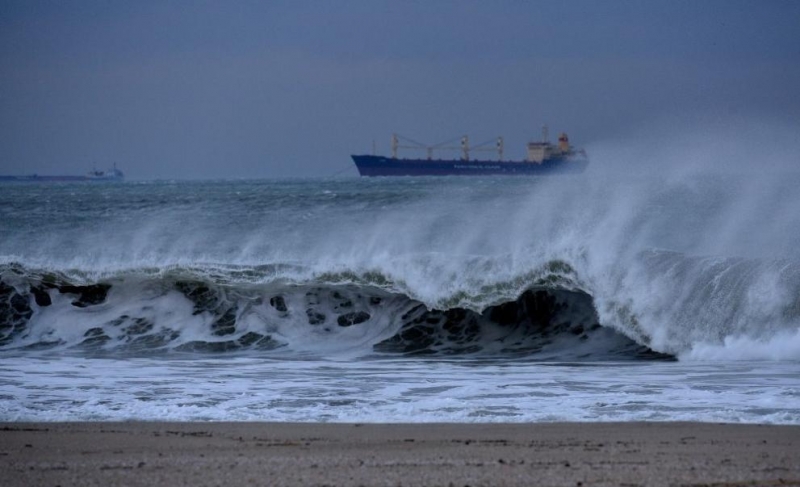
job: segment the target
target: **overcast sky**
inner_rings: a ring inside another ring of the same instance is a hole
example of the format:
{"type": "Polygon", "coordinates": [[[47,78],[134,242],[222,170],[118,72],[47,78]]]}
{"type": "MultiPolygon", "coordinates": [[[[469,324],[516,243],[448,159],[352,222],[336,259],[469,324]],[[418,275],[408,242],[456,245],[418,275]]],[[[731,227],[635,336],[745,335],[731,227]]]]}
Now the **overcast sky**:
{"type": "Polygon", "coordinates": [[[0,174],[78,174],[116,162],[130,179],[219,178],[356,175],[349,154],[371,152],[374,139],[379,152],[387,153],[392,132],[431,144],[468,133],[473,144],[504,135],[508,157],[522,158],[524,143],[537,136],[545,122],[554,134],[564,129],[576,144],[590,146],[665,123],[688,127],[730,120],[776,123],[795,128],[800,122],[800,2],[794,1],[402,1],[67,1],[1,0],[0,5],[0,174]]]}

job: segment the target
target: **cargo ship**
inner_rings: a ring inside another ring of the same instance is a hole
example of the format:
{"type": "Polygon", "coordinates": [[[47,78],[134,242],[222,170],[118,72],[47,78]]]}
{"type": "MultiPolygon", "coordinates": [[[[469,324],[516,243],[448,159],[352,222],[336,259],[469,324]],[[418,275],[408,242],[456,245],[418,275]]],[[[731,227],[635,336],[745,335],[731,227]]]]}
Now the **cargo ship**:
{"type": "Polygon", "coordinates": [[[38,174],[14,176],[4,176],[0,175],[0,182],[57,182],[90,181],[124,181],[124,175],[122,171],[117,168],[115,163],[112,169],[104,170],[99,170],[95,168],[84,175],[38,175],[38,174]]]}
{"type": "Polygon", "coordinates": [[[527,156],[525,160],[504,160],[503,155],[504,142],[502,136],[470,148],[468,136],[460,137],[460,146],[451,146],[457,139],[430,146],[393,134],[390,157],[374,155],[355,155],[351,156],[361,176],[435,176],[458,175],[545,175],[582,173],[589,163],[585,150],[572,148],[566,133],[561,133],[556,144],[549,143],[547,135],[547,127],[543,127],[542,141],[527,143],[527,156]],[[427,151],[426,158],[399,158],[397,154],[400,148],[427,151]],[[457,159],[435,159],[432,154],[437,150],[460,150],[461,156],[457,159]],[[497,151],[497,158],[481,159],[472,159],[471,154],[477,151],[497,151]],[[494,147],[487,148],[492,143],[494,147]]]}

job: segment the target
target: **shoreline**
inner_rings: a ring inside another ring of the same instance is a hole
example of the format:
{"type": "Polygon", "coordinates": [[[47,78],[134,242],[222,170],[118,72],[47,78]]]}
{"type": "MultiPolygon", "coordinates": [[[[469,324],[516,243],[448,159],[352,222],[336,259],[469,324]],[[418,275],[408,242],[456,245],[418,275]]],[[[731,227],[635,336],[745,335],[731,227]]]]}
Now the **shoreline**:
{"type": "Polygon", "coordinates": [[[629,485],[800,486],[800,425],[771,425],[652,422],[648,423],[418,423],[414,424],[129,422],[20,423],[0,423],[0,472],[5,486],[42,485],[162,485],[185,486],[222,485],[471,485],[513,485],[562,486],[629,485]]]}

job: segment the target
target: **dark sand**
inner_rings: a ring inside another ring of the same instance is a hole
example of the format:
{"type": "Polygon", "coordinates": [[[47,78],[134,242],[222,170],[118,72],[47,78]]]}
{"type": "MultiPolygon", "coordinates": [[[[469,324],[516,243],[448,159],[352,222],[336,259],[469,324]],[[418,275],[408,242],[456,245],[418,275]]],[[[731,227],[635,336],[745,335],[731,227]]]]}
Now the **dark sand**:
{"type": "Polygon", "coordinates": [[[637,485],[800,486],[800,426],[724,425],[695,423],[531,424],[402,424],[157,423],[0,423],[0,482],[1,486],[138,485],[146,486],[331,485],[417,485],[633,486],[637,485]]]}

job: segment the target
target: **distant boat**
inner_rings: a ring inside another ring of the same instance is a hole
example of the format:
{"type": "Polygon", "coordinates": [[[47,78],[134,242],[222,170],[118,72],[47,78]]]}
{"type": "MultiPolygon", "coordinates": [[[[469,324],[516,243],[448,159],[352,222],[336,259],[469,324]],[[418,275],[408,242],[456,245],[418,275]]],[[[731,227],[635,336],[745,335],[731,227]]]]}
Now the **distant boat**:
{"type": "Polygon", "coordinates": [[[95,180],[120,181],[124,179],[124,173],[117,168],[115,163],[112,169],[106,170],[100,170],[94,169],[86,174],[86,180],[95,180]]]}
{"type": "Polygon", "coordinates": [[[456,175],[542,175],[576,173],[583,172],[590,161],[584,150],[571,148],[567,134],[563,133],[559,136],[557,145],[549,143],[547,139],[547,127],[543,127],[543,141],[527,143],[527,159],[522,161],[503,160],[503,137],[498,137],[494,148],[483,148],[495,140],[481,144],[470,149],[468,137],[462,136],[460,147],[446,146],[449,142],[428,146],[394,134],[392,138],[392,157],[372,155],[355,155],[351,156],[361,176],[433,176],[456,175]],[[397,158],[397,149],[402,148],[427,150],[427,158],[397,158]],[[433,150],[460,149],[462,156],[458,159],[433,159],[433,150]],[[470,156],[470,151],[498,151],[498,160],[473,160],[470,156]],[[400,145],[400,138],[406,143],[414,145],[400,145]]]}
{"type": "Polygon", "coordinates": [[[84,175],[38,175],[38,174],[19,176],[0,176],[0,181],[9,182],[60,182],[83,181],[124,181],[124,173],[117,168],[115,163],[112,168],[107,170],[99,170],[95,168],[84,175]]]}

